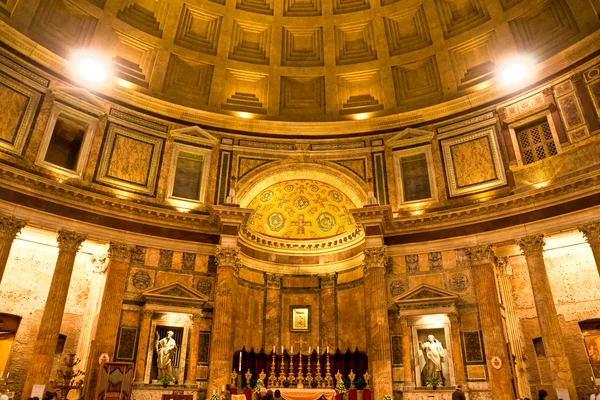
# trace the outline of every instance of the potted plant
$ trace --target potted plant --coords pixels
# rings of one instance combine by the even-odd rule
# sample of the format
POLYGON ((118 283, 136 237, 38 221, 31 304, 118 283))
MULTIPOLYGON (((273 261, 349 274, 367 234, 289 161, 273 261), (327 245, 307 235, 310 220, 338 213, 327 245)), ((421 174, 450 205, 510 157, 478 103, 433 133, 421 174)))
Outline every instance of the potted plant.
POLYGON ((316 388, 318 386, 318 382, 316 380, 312 380, 310 384, 310 385, 312 388, 316 388))
POLYGON ((366 383, 364 379, 362 378, 360 378, 354 382, 355 389, 358 390, 362 390, 366 387, 366 383))
POLYGON ((264 386, 264 384, 262 380, 260 379, 258 379, 253 389, 253 391, 257 396, 259 399, 261 395, 261 390, 264 386))
POLYGON ((343 380, 341 379, 339 379, 336 385, 335 390, 336 392, 340 397, 341 398, 346 394, 348 390, 343 380))
POLYGON ((436 377, 429 377, 425 382, 426 385, 428 386, 432 386, 434 391, 437 387, 438 386, 442 383, 441 379, 440 379, 436 377))
POLYGON ((285 388, 289 388, 291 384, 291 382, 290 381, 286 379, 286 380, 283 381, 283 385, 285 388))
POLYGON ((174 382, 174 380, 170 375, 166 375, 164 376, 158 380, 162 385, 165 389, 171 382, 174 382))

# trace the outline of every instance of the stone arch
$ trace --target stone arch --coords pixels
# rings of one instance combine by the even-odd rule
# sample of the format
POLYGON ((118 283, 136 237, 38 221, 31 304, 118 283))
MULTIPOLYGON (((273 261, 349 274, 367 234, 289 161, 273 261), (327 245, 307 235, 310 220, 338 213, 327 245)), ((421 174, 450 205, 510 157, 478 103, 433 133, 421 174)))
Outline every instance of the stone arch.
POLYGON ((325 182, 335 187, 347 195, 357 208, 361 208, 367 201, 367 189, 365 183, 354 177, 340 167, 335 166, 329 163, 315 162, 307 162, 301 163, 296 160, 283 160, 271 163, 255 172, 248 174, 250 175, 238 184, 237 195, 239 202, 242 207, 246 207, 261 191, 272 185, 283 181, 299 179, 311 179, 325 182))

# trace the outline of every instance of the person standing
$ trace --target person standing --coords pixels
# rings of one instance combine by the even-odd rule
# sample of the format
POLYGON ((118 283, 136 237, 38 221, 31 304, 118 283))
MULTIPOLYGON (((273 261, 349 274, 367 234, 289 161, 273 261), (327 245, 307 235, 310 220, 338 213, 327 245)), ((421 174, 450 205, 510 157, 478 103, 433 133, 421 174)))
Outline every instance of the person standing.
POLYGON ((593 392, 590 396, 590 400, 600 400, 600 392, 598 388, 596 387, 593 388, 593 392))
POLYGON ((466 400, 466 398, 464 393, 462 390, 462 385, 458 385, 456 389, 453 393, 452 396, 452 400, 466 400))

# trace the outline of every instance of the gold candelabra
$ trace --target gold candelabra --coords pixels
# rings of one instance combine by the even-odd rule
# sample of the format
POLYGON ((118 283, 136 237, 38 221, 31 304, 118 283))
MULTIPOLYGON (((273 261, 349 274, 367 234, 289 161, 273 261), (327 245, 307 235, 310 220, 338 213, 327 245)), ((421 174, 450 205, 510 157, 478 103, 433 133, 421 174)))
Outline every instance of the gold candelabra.
POLYGON ((311 383, 313 379, 312 377, 311 370, 311 365, 312 353, 310 353, 308 354, 307 363, 307 370, 306 379, 305 379, 309 387, 311 386, 311 383))
POLYGON ((326 362, 326 372, 324 382, 325 380, 325 387, 333 387, 333 379, 331 375, 330 357, 328 352, 327 351, 326 362))
POLYGON ((279 385, 280 387, 283 386, 283 382, 287 379, 286 378, 284 367, 284 353, 282 350, 281 362, 280 366, 279 385))
POLYGON ((272 387, 276 385, 277 378, 275 373, 276 371, 276 355, 274 350, 272 353, 272 361, 270 370, 270 374, 268 380, 268 387, 272 387))
POLYGON ((295 381, 295 377, 293 371, 293 354, 290 353, 290 358, 289 371, 288 380, 292 385, 295 381))
POLYGON ((317 355, 317 361, 316 370, 315 379, 317 382, 317 386, 320 387, 321 387, 323 379, 321 373, 321 366, 320 361, 321 357, 319 353, 317 355))
POLYGON ((304 387, 303 382, 304 379, 302 371, 302 352, 300 348, 299 357, 299 364, 297 378, 297 388, 301 389, 304 387))

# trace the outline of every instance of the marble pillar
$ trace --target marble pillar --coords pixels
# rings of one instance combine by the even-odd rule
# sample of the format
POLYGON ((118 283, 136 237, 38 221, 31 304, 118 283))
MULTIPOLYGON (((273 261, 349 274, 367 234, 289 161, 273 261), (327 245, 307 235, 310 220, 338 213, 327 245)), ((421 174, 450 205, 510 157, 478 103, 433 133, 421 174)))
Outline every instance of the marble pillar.
MULTIPOLYGON (((102 300, 100 305, 99 316, 100 321, 97 326, 94 342, 93 354, 91 356, 92 360, 98 360, 101 354, 105 353, 109 355, 111 361, 114 361, 114 352, 118 335, 123 300, 126 288, 128 267, 130 260, 132 247, 122 243, 114 242, 110 242, 108 254, 109 258, 106 274, 106 278, 102 300)), ((100 366, 96 361, 90 364, 91 369, 87 371, 86 377, 87 387, 87 396, 84 398, 94 398, 95 385, 89 385, 97 380, 97 376, 100 366)))
POLYGON ((526 237, 516 241, 526 258, 541 334, 547 360, 550 366, 552 383, 555 389, 564 388, 568 390, 572 399, 578 398, 569 362, 565 352, 564 341, 551 289, 543 256, 543 249, 545 242, 542 235, 526 237))
POLYGON ((265 337, 264 347, 269 355, 273 345, 277 350, 281 346, 280 341, 281 319, 281 276, 274 274, 265 273, 266 290, 265 293, 266 298, 265 337))
POLYGON ((142 318, 139 335, 135 368, 135 383, 143 384, 146 366, 146 362, 148 357, 148 349, 150 338, 150 333, 153 311, 145 309, 142 312, 142 318))
POLYGON ((452 353, 454 361, 455 367, 455 375, 457 384, 466 385, 466 380, 465 367, 463 358, 460 334, 459 317, 457 313, 449 313, 448 317, 450 321, 450 325, 452 342, 452 353))
POLYGON ((370 371, 373 378, 373 399, 381 399, 385 395, 393 395, 392 382, 390 331, 388 317, 387 296, 385 272, 385 266, 387 258, 386 247, 378 248, 368 248, 364 250, 365 300, 367 307, 366 321, 368 330, 367 347, 370 371))
POLYGON ((26 224, 26 221, 16 219, 13 217, 7 217, 1 216, 0 219, 0 284, 1 284, 3 275, 5 270, 12 244, 16 236, 26 224))
POLYGON ((239 247, 232 247, 218 246, 216 252, 217 266, 217 280, 212 331, 212 340, 210 351, 209 384, 206 393, 212 393, 214 389, 219 393, 222 386, 229 383, 233 357, 233 331, 234 327, 233 312, 233 307, 237 285, 236 273, 239 251, 239 247))
POLYGON ((595 263, 600 275, 600 222, 593 222, 579 227, 579 229, 583 234, 591 248, 594 257, 595 263))
POLYGON ((413 368, 411 356, 411 348, 408 323, 408 318, 404 316, 400 316, 400 321, 402 348, 402 353, 404 373, 404 387, 414 387, 413 368))
POLYGON ((33 351, 22 394, 22 399, 25 400, 30 397, 31 391, 35 384, 47 384, 50 377, 65 307, 76 255, 86 237, 74 232, 59 230, 57 238, 59 251, 54 272, 45 306, 40 322, 39 329, 33 351))
POLYGON ((199 335, 199 331, 201 320, 201 315, 195 314, 191 316, 190 327, 190 354, 189 352, 187 371, 185 383, 187 385, 197 385, 196 381, 196 377, 198 357, 199 335))
POLYGON ((336 331, 337 333, 336 321, 337 307, 336 294, 337 274, 333 273, 319 276, 320 286, 320 346, 322 350, 329 346, 333 349, 337 349, 336 331))
POLYGON ((507 342, 504 333, 502 316, 498 290, 496 284, 496 276, 494 268, 494 256, 491 245, 473 247, 468 250, 472 263, 472 273, 480 317, 487 366, 492 396, 495 399, 514 400, 515 396, 512 387, 512 372, 506 346, 507 342))

